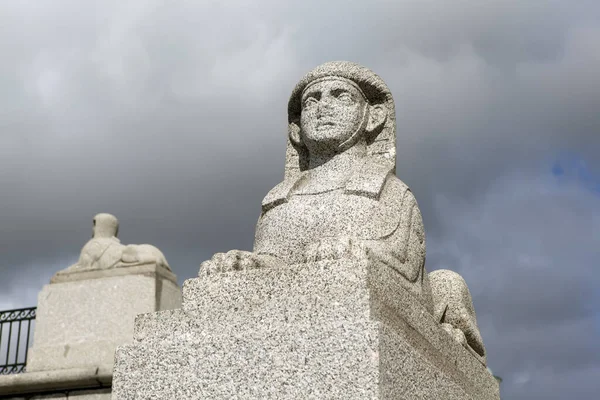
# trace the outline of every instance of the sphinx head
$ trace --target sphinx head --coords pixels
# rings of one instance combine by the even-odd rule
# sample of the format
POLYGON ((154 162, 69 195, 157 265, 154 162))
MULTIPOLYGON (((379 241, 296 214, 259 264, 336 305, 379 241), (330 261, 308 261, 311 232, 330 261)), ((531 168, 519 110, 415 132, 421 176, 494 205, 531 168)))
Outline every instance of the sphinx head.
POLYGON ((366 68, 350 62, 339 61, 326 63, 312 70, 298 83, 291 96, 288 105, 288 133, 289 143, 293 148, 288 150, 288 160, 286 168, 306 169, 308 165, 308 158, 315 155, 328 156, 343 152, 359 144, 365 144, 371 155, 376 154, 395 164, 395 120, 393 100, 389 90, 381 78, 366 68), (290 159, 290 150, 294 153, 290 159))
POLYGON ((118 234, 119 223, 116 217, 110 214, 104 213, 100 213, 95 216, 93 220, 93 238, 105 238, 116 237, 118 234))
POLYGON ((301 96, 300 130, 293 139, 296 143, 305 145, 310 154, 331 155, 342 152, 360 143, 366 142, 366 137, 382 126, 386 118, 386 110, 379 104, 371 104, 361 89, 354 81, 341 77, 332 76, 318 79, 310 83, 304 90, 301 96))

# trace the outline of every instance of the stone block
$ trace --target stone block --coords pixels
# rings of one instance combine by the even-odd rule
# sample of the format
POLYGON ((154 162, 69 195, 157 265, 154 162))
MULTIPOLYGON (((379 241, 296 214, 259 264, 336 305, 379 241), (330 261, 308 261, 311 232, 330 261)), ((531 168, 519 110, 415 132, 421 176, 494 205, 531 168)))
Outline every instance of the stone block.
POLYGON ((38 305, 33 345, 28 354, 27 372, 98 366, 113 363, 115 350, 118 345, 132 341, 134 318, 139 314, 179 307, 181 303, 181 295, 173 274, 154 265, 125 268, 121 270, 95 271, 64 276, 43 288, 38 297, 38 305))
POLYGON ((184 282, 182 309, 139 315, 135 324, 134 342, 117 349, 113 381, 113 399, 299 399, 452 399, 499 400, 498 384, 481 362, 443 330, 421 303, 403 287, 401 275, 393 269, 365 261, 342 260, 293 265, 288 268, 235 271, 199 277, 184 282))

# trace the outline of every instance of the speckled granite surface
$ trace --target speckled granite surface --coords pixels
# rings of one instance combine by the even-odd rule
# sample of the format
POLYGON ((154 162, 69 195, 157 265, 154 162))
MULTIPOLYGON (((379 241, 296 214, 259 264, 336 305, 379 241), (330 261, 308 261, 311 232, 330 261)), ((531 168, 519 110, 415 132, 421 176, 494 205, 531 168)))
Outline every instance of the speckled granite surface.
POLYGON ((449 399, 499 400, 498 384, 481 363, 447 334, 418 301, 401 286, 401 277, 395 270, 363 261, 338 260, 296 265, 278 269, 256 269, 203 276, 186 281, 183 292, 184 298, 183 309, 140 315, 136 321, 133 343, 117 349, 113 382, 113 400, 146 399, 449 399))
POLYGON ((94 279, 78 280, 45 285, 38 297, 38 304, 36 324, 33 345, 29 351, 27 365, 28 372, 56 370, 72 368, 93 367, 106 364, 112 364, 115 350, 118 345, 132 341, 133 323, 137 314, 181 307, 181 294, 178 285, 156 273, 157 266, 131 267, 128 275, 106 276, 99 276, 94 279))

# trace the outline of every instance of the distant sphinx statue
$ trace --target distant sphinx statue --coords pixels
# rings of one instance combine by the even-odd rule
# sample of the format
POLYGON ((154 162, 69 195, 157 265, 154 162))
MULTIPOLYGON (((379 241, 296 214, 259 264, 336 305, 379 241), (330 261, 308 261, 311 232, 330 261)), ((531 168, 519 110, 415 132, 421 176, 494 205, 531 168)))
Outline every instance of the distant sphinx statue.
POLYGON ((102 213, 96 215, 93 220, 93 238, 85 244, 81 251, 80 257, 77 263, 62 271, 58 274, 66 274, 74 272, 94 270, 106 270, 114 268, 126 267, 150 264, 155 264, 171 270, 162 252, 152 245, 123 245, 117 237, 118 233, 119 225, 117 218, 110 214, 102 213))
POLYGON ((253 252, 236 250, 217 254, 200 266, 200 275, 262 267, 281 268, 287 265, 331 259, 356 258, 383 264, 395 270, 403 277, 404 287, 433 315, 439 308, 436 304, 443 304, 445 312, 437 320, 454 337, 461 340, 451 329, 470 329, 462 343, 474 349, 484 362, 485 353, 476 324, 470 296, 461 277, 459 282, 455 276, 446 277, 447 286, 438 285, 435 299, 425 266, 425 236, 422 217, 414 196, 408 186, 395 176, 396 134, 395 108, 391 92, 381 78, 368 69, 350 62, 328 62, 312 70, 295 86, 288 104, 288 140, 284 181, 273 188, 264 199, 256 230, 253 252), (442 288, 461 291, 459 295, 444 292, 442 288))

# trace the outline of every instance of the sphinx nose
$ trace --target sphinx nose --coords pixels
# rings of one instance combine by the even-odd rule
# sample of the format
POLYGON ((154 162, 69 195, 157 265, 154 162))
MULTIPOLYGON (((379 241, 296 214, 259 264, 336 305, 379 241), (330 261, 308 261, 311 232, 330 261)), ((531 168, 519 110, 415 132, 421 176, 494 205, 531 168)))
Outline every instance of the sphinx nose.
POLYGON ((332 104, 331 99, 325 97, 320 100, 317 107, 317 116, 320 117, 324 114, 329 113, 332 109, 332 104))

